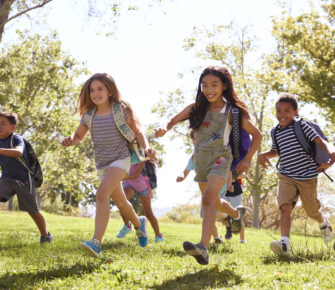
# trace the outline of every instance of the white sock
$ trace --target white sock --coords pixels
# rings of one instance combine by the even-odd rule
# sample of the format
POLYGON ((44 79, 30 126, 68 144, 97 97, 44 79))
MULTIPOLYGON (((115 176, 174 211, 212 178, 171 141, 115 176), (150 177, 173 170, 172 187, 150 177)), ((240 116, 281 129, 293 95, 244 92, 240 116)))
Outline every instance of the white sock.
POLYGON ((232 218, 235 220, 239 220, 241 215, 239 210, 238 213, 238 217, 236 218, 232 218))
POLYGON ((324 216, 323 221, 322 223, 319 223, 319 227, 322 228, 326 226, 328 225, 326 224, 328 224, 326 219, 324 216))
POLYGON ((287 236, 282 236, 281 238, 281 242, 282 240, 285 244, 289 244, 289 237, 287 236))

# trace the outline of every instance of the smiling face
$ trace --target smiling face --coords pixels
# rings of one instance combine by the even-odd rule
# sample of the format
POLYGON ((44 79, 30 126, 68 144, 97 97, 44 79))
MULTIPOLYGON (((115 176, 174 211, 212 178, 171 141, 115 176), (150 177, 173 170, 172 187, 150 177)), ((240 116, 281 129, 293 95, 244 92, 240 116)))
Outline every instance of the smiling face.
POLYGON ((9 135, 13 133, 16 127, 16 125, 12 125, 6 117, 2 116, 0 116, 0 139, 6 139, 9 135))
POLYGON ((109 92, 108 91, 106 87, 102 82, 98 80, 91 81, 89 93, 90 91, 90 97, 93 103, 97 106, 103 106, 107 104, 110 104, 110 99, 111 93, 109 92))
POLYGON ((202 92, 210 104, 211 103, 216 103, 222 102, 223 91, 227 89, 227 84, 223 83, 220 78, 212 74, 207 74, 209 75, 204 76, 201 83, 201 88, 202 92))
POLYGON ((294 117, 298 115, 298 110, 294 110, 294 109, 291 103, 287 102, 278 102, 276 106, 276 115, 277 119, 283 128, 284 128, 291 124, 294 118, 294 117))

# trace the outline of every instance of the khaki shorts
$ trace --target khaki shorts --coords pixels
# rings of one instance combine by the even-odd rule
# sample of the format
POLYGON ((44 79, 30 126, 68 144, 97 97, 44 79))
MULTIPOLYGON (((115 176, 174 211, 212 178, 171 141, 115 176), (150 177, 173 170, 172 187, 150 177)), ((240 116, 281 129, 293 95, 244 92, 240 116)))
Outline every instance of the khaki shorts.
POLYGON ((277 173, 279 180, 279 187, 278 204, 279 208, 284 204, 290 204, 294 206, 300 197, 303 207, 308 215, 310 217, 314 219, 318 218, 322 215, 319 211, 321 205, 317 197, 317 178, 306 180, 296 180, 279 173, 277 173))

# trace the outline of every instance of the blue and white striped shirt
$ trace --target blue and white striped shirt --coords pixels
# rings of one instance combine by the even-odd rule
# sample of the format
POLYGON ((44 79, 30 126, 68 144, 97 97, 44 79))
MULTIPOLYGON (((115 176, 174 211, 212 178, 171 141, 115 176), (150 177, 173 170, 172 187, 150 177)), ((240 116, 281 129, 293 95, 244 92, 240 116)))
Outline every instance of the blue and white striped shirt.
MULTIPOLYGON (((292 121, 292 124, 282 129, 280 124, 275 133, 275 139, 278 145, 280 154, 279 169, 279 173, 280 173, 294 179, 299 180, 306 180, 315 178, 318 176, 318 172, 316 171, 317 165, 313 158, 307 154, 299 142, 295 134, 292 121)), ((312 141, 319 136, 315 131, 310 125, 303 121, 301 123, 302 130, 305 134, 308 140, 312 141)), ((272 144, 271 150, 277 151, 276 145, 272 144)))

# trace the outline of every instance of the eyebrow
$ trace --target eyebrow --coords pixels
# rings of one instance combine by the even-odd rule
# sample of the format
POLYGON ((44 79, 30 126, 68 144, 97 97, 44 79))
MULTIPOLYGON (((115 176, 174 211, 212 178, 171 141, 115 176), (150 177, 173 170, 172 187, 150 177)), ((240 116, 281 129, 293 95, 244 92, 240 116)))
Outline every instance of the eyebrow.
MULTIPOLYGON (((216 83, 215 84, 220 82, 216 80, 208 83, 214 83, 212 84, 216 83)), ((202 84, 207 84, 207 82, 202 81, 202 84)))

